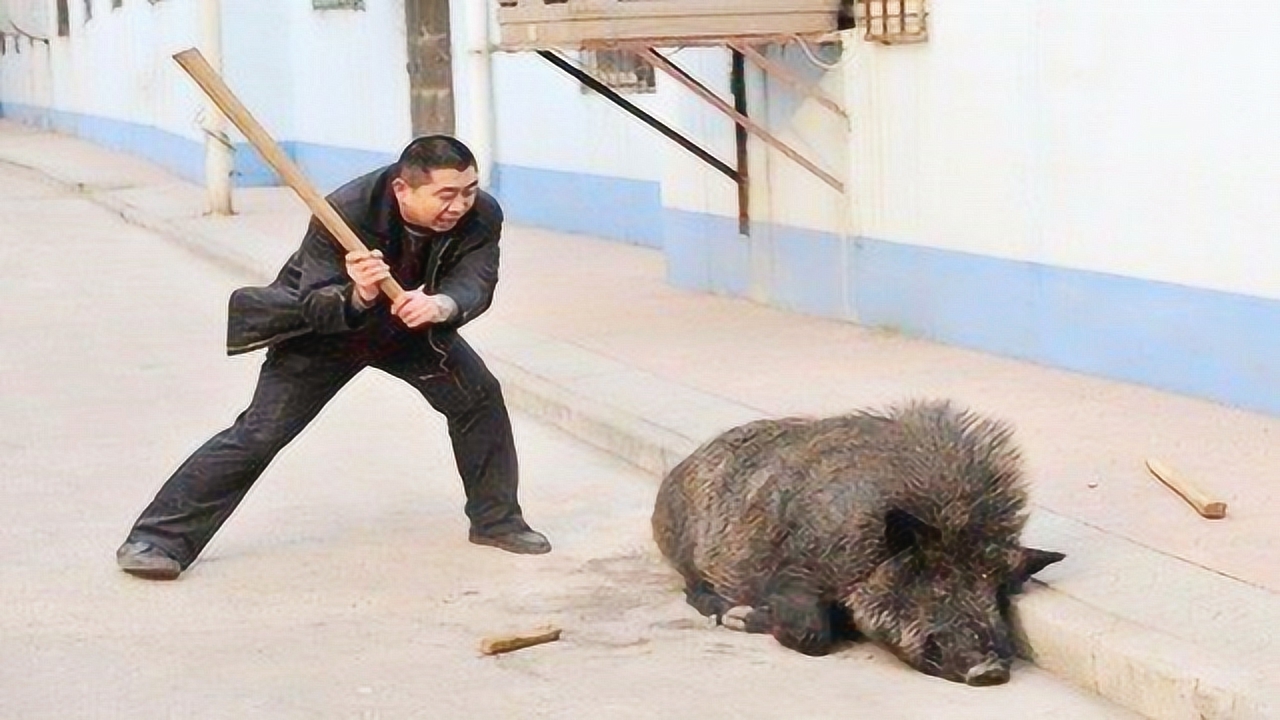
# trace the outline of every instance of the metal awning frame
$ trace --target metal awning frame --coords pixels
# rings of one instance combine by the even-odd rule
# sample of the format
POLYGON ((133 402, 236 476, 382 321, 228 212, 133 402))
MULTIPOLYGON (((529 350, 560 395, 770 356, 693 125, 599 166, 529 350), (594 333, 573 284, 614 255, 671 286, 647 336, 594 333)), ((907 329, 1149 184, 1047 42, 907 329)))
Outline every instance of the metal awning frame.
MULTIPOLYGON (((780 152, 837 191, 843 193, 846 185, 840 180, 732 105, 657 50, 659 46, 677 44, 681 46, 720 46, 739 53, 767 74, 787 84, 847 121, 848 115, 841 105, 820 89, 762 53, 756 46, 799 39, 795 35, 773 36, 686 38, 646 38, 642 40, 612 41, 603 40, 583 43, 581 48, 588 50, 620 50, 632 53, 648 62, 730 119, 738 126, 780 152)), ((709 165, 739 184, 744 182, 744 169, 734 169, 679 132, 632 103, 584 70, 564 58, 551 48, 536 50, 540 56, 695 155, 709 165)), ((840 36, 824 36, 820 40, 831 40, 840 36)))

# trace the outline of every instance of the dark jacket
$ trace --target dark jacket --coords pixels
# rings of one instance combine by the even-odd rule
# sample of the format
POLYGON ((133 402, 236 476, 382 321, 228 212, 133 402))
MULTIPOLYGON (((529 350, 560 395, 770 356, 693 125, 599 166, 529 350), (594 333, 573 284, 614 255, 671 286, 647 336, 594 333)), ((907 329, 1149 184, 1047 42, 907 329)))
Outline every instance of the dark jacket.
MULTIPOLYGON (((421 248, 407 232, 391 187, 395 166, 387 166, 345 184, 327 198, 369 250, 380 249, 396 280, 408 291, 423 286, 427 294, 446 294, 456 302, 458 311, 450 320, 435 327, 458 328, 488 310, 498 278, 499 246, 504 213, 496 200, 481 190, 473 207, 451 231, 430 234, 421 248)), ((269 286, 240 288, 229 296, 227 351, 229 355, 250 352, 305 333, 332 334, 352 331, 379 318, 386 320, 386 313, 358 312, 350 305, 354 286, 345 269, 345 250, 313 215, 301 245, 269 286)), ((376 302, 388 304, 384 296, 376 302)))

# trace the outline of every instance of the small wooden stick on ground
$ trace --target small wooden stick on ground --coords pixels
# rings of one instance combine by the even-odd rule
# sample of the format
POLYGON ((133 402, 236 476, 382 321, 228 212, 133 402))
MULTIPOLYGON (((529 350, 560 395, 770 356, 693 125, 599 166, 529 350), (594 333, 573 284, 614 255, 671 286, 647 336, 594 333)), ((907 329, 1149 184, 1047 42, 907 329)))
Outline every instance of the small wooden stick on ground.
POLYGON ((513 651, 540 644, 559 640, 562 631, 554 626, 548 626, 527 634, 509 635, 487 638, 481 642, 481 652, 486 655, 494 655, 513 651))
POLYGON ((1185 479, 1177 475, 1170 469, 1159 461, 1150 457, 1146 462, 1147 467, 1154 476, 1185 500, 1189 504, 1202 516, 1209 519, 1220 519, 1226 516, 1227 506, 1225 502, 1215 499, 1185 479))

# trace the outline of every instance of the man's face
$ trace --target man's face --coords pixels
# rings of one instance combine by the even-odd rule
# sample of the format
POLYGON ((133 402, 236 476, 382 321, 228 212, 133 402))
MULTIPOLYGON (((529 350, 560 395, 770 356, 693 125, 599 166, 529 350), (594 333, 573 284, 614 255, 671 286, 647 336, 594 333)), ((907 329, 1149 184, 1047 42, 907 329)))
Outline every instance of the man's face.
POLYGON ((392 188, 398 202, 401 215, 406 222, 438 232, 449 231, 473 207, 478 190, 478 177, 474 166, 462 171, 444 168, 431 170, 425 182, 414 188, 403 178, 393 178, 392 188))

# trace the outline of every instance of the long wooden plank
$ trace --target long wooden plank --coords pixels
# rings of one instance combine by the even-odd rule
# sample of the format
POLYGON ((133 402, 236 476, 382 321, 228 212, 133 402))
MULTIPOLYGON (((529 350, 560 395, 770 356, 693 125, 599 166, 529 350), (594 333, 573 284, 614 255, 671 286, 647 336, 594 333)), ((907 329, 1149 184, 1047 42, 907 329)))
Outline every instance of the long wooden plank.
MULTIPOLYGON (((312 212, 348 252, 366 252, 367 248, 336 210, 314 187, 305 176, 235 95, 196 47, 172 55, 174 59, 184 69, 225 115, 241 132, 284 181, 306 204, 312 212)), ((405 291, 392 277, 380 283, 380 288, 392 302, 399 298, 405 291)))

